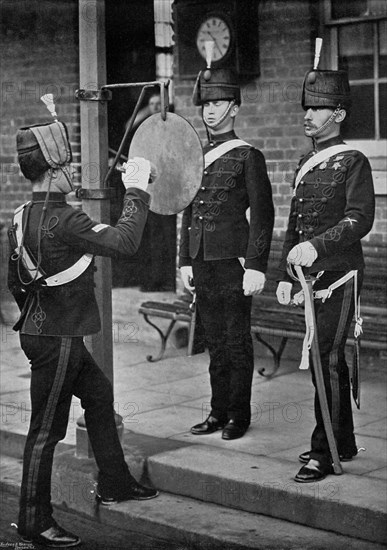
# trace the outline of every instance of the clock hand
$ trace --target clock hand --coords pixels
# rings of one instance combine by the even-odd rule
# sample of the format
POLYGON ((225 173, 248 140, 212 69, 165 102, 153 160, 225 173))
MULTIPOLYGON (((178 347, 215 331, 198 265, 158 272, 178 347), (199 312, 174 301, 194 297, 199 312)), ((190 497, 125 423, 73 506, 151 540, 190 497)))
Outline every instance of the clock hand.
POLYGON ((218 50, 222 57, 223 55, 223 53, 218 45, 216 40, 213 36, 209 31, 206 31, 209 36, 211 37, 214 42, 216 47, 217 47, 218 50))

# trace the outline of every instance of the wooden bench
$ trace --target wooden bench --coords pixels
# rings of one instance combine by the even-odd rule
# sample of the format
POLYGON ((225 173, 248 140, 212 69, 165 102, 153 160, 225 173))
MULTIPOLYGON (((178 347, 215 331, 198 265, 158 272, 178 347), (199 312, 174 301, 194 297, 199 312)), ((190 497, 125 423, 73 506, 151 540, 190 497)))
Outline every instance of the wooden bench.
POLYGON ((167 342, 172 330, 177 322, 190 323, 192 318, 192 312, 190 309, 191 302, 188 295, 182 295, 181 297, 172 303, 156 301, 149 301, 142 303, 139 309, 139 313, 143 315, 146 322, 153 327, 154 327, 159 334, 161 339, 161 345, 160 350, 156 357, 149 355, 147 356, 147 360, 151 362, 155 362, 162 359, 165 351, 167 342), (170 320, 167 330, 164 332, 154 323, 149 318, 152 317, 161 318, 170 320))
MULTIPOLYGON (((264 376, 273 376, 280 366, 280 362, 287 343, 289 339, 303 339, 305 334, 305 325, 303 308, 279 305, 276 299, 275 291, 277 286, 276 277, 276 272, 282 248, 282 240, 273 239, 271 250, 267 275, 267 281, 264 293, 253 298, 251 329, 256 339, 272 353, 274 362, 274 368, 270 373, 266 373, 264 367, 257 372, 264 376), (268 342, 266 336, 280 338, 278 346, 268 342)), ((387 351, 387 296, 386 291, 387 269, 386 261, 387 245, 370 245, 363 243, 366 267, 361 297, 361 316, 363 320, 363 334, 361 342, 363 348, 387 351)), ((156 357, 148 356, 148 361, 157 361, 163 358, 168 338, 176 322, 180 321, 190 323, 192 316, 190 309, 190 298, 184 295, 172 303, 160 302, 143 302, 139 310, 147 322, 157 330, 161 338, 161 349, 156 357), (169 319, 170 323, 165 333, 148 318, 155 317, 169 319)), ((352 326, 349 334, 353 334, 352 326)), ((353 341, 349 337, 348 344, 353 341)))

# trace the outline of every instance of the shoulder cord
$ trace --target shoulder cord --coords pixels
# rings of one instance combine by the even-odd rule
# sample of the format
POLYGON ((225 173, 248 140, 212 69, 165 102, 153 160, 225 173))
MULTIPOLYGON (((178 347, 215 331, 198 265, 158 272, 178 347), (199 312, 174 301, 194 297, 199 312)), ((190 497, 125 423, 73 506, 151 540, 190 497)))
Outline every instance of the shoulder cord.
MULTIPOLYGON (((50 170, 48 188, 45 199, 40 220, 39 220, 37 236, 38 246, 37 263, 35 273, 33 277, 30 281, 23 281, 20 269, 20 263, 22 258, 23 252, 25 235, 25 231, 23 231, 22 240, 20 247, 19 253, 17 259, 17 270, 19 279, 21 283, 25 286, 30 285, 35 282, 38 277, 41 264, 42 257, 41 252, 41 235, 42 227, 46 213, 52 179, 53 177, 53 170, 51 167, 50 170)), ((29 205, 26 216, 24 225, 26 228, 28 220, 31 206, 29 205)))

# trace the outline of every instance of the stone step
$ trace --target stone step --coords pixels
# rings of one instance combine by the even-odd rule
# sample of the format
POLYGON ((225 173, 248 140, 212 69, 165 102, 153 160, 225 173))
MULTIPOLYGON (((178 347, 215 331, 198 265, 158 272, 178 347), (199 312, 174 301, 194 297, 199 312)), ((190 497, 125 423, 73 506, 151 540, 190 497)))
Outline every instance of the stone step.
MULTIPOLYGON (((9 431, 5 429, 0 429, 0 446, 1 452, 8 456, 18 458, 22 458, 26 439, 26 433, 18 433, 13 431, 9 431)), ((56 453, 61 452, 67 450, 69 450, 73 447, 67 443, 59 442, 56 448, 56 453)))
MULTIPOLYGON (((245 550, 250 549, 271 550, 348 550, 382 550, 385 546, 292 523, 287 521, 251 513, 164 492, 156 499, 141 502, 131 501, 114 505, 110 507, 96 506, 92 492, 93 483, 88 461, 75 459, 72 451, 66 451, 56 459, 53 480, 53 497, 55 501, 55 507, 61 507, 92 519, 100 523, 154 536, 180 544, 183 550, 245 550), (68 494, 58 492, 60 478, 63 487, 63 481, 74 489, 68 494)), ((21 458, 0 456, 1 472, 0 488, 18 494, 21 480, 21 458)))
POLYGON ((256 514, 262 514, 319 529, 333 531, 343 535, 347 535, 378 543, 387 542, 387 524, 385 484, 376 479, 357 475, 346 474, 341 476, 331 475, 319 483, 301 484, 294 482, 294 464, 284 460, 276 459, 201 445, 195 445, 150 456, 147 462, 147 471, 150 481, 160 490, 256 514))
MULTIPOLYGON (((357 475, 329 476, 320 483, 300 484, 294 482, 295 464, 289 461, 235 451, 138 434, 130 433, 124 439, 125 456, 132 472, 137 479, 146 478, 156 487, 163 491, 257 514, 262 514, 319 529, 328 530, 341 534, 380 543, 387 541, 385 484, 374 478, 357 475)), ((61 468, 67 471, 69 459, 75 470, 81 468, 82 474, 78 482, 87 496, 94 487, 89 478, 81 477, 96 468, 93 459, 82 462, 77 458, 72 459, 73 447, 59 443, 57 448, 53 480, 56 484, 52 491, 59 499, 63 496, 64 501, 71 500, 74 487, 67 484, 67 473, 62 475, 61 468), (59 474, 59 480, 55 482, 55 473, 59 474)), ((21 458, 25 436, 8 432, 0 431, 3 452, 21 458)), ((69 480, 74 475, 69 472, 69 480)))

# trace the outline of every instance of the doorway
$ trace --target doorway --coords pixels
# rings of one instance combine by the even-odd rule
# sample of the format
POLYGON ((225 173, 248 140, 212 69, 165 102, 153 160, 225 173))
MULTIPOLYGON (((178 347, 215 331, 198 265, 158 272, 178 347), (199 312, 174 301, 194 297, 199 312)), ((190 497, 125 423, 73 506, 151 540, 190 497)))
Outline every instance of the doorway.
MULTIPOLYGON (((106 5, 106 43, 107 83, 154 81, 156 77, 154 15, 154 0, 107 0, 106 5)), ((139 286, 144 291, 175 290, 176 266, 176 216, 161 216, 150 212, 148 218, 139 250, 132 258, 121 256, 112 260, 113 287, 139 286)), ((114 156, 113 151, 118 149, 125 130, 125 126, 135 107, 141 88, 127 89, 114 90, 112 99, 108 105, 108 130, 110 155, 114 156)), ((111 201, 111 222, 114 226, 121 213, 123 197, 125 190, 121 180, 120 172, 116 171, 113 175, 110 185, 116 188, 117 198, 111 201)), ((141 107, 146 106, 152 94, 150 90, 141 107)), ((123 152, 127 154, 132 133, 123 152)))

